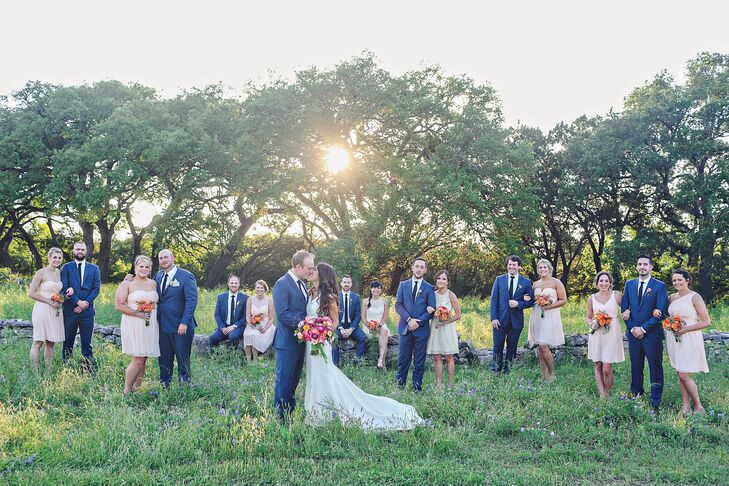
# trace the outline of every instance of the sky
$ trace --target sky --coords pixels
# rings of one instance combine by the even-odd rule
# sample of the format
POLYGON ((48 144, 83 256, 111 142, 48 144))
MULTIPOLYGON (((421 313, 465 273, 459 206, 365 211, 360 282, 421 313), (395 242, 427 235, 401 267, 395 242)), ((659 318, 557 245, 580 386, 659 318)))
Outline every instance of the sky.
POLYGON ((384 68, 397 74, 429 64, 439 64, 447 74, 468 76, 480 83, 490 83, 500 96, 508 125, 524 124, 548 130, 560 121, 570 122, 582 114, 595 115, 621 109, 624 96, 665 69, 680 79, 687 61, 703 51, 729 53, 729 2, 697 0, 632 1, 431 1, 371 0, 367 2, 309 0, 305 1, 179 1, 127 0, 123 2, 27 0, 0 5, 0 94, 10 94, 32 79, 68 85, 111 79, 140 83, 154 87, 164 96, 173 96, 183 90, 220 82, 239 93, 248 81, 263 82, 273 76, 290 77, 297 70, 315 66, 326 68, 368 50, 374 53, 384 68))

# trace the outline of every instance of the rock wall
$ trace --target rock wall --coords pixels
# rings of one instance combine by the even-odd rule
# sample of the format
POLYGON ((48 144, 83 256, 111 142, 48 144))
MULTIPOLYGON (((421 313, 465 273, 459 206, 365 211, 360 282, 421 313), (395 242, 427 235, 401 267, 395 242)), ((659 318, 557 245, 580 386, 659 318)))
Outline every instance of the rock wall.
MULTIPOLYGON (((708 360, 716 362, 729 362, 729 332, 712 331, 703 334, 706 352, 708 360)), ((476 349, 470 341, 459 341, 459 353, 455 358, 457 365, 470 364, 490 366, 492 357, 492 348, 476 349)), ((565 337, 565 345, 552 348, 556 361, 570 357, 577 358, 586 358, 588 334, 575 334, 565 337)), ((0 320, 0 343, 10 338, 16 337, 32 338, 32 322, 23 320, 0 320)), ((97 337, 107 342, 120 346, 121 342, 120 328, 96 324, 93 329, 97 337)), ((386 357, 386 367, 391 368, 396 368, 399 355, 399 335, 391 335, 388 339, 388 345, 386 357)), ((341 341, 340 346, 341 351, 340 355, 343 364, 350 362, 355 358, 355 343, 351 341, 341 341)), ((379 351, 376 336, 370 336, 367 343, 367 362, 374 366, 377 362, 379 351)), ((202 354, 209 354, 209 343, 208 336, 203 334, 195 334, 193 346, 196 351, 202 354)), ((516 361, 530 359, 534 356, 533 350, 526 348, 518 348, 516 361)), ((266 355, 272 356, 274 352, 270 348, 266 355)), ((624 345, 627 350, 627 338, 624 338, 624 345)))

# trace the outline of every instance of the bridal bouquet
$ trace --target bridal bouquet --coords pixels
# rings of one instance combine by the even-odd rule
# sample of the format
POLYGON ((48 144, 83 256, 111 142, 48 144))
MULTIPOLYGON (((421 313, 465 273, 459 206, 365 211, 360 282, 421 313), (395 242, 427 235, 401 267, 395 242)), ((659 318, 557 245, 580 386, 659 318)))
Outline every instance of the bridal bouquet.
POLYGON ((156 304, 155 302, 147 300, 141 300, 137 302, 137 311, 143 312, 145 315, 145 326, 150 326, 150 315, 156 304))
POLYGON ((434 316, 441 321, 446 321, 451 315, 451 311, 444 306, 439 306, 435 311, 434 316))
MULTIPOLYGON (((54 294, 50 297, 51 301, 55 303, 62 304, 67 298, 65 295, 61 294, 54 294)), ((57 318, 60 314, 60 306, 56 308, 56 316, 57 318)))
POLYGON ((328 317, 322 315, 317 317, 307 317, 300 323, 294 332, 299 342, 307 342, 311 343, 311 356, 321 355, 325 362, 329 362, 324 351, 324 344, 333 340, 334 335, 332 327, 332 320, 328 317))
MULTIPOLYGON (((603 329, 605 333, 609 332, 609 328, 612 323, 612 317, 608 313, 603 311, 598 311, 595 315, 593 322, 597 324, 601 328, 603 329)), ((593 334, 597 329, 591 329, 590 334, 593 334)))
POLYGON ((678 332, 686 326, 686 322, 678 314, 672 317, 668 317, 662 321, 662 325, 663 329, 672 332, 676 341, 676 342, 680 342, 681 338, 678 332))
POLYGON ((379 321, 374 319, 367 322, 367 328, 370 330, 374 330, 378 328, 379 326, 379 321))
POLYGON ((548 295, 544 294, 541 294, 535 297, 535 305, 539 305, 541 312, 541 318, 545 317, 544 311, 544 307, 553 303, 551 299, 548 295))

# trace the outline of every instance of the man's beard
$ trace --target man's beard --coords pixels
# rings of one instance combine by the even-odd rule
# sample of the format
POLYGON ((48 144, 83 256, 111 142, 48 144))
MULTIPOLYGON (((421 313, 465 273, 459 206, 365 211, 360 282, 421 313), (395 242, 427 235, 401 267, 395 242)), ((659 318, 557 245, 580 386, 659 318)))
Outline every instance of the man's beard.
POLYGON ((74 259, 78 261, 82 261, 85 260, 85 255, 81 256, 76 254, 74 254, 74 259))

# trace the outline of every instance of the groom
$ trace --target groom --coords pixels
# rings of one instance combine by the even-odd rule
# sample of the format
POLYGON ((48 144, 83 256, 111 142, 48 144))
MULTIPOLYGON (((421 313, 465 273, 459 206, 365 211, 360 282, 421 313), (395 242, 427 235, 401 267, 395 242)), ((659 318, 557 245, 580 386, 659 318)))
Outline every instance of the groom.
POLYGON ((276 351, 276 375, 274 399, 274 405, 281 420, 293 413, 295 406, 295 392, 299 382, 305 358, 305 343, 299 343, 293 332, 306 316, 306 311, 308 296, 306 282, 312 274, 314 269, 314 255, 305 251, 301 250, 293 255, 290 270, 276 282, 273 288, 273 298, 277 324, 273 345, 276 351))
POLYGON ((162 249, 158 255, 160 269, 155 278, 159 295, 158 310, 160 356, 159 358, 160 382, 165 389, 169 388, 174 365, 174 360, 177 359, 178 376, 180 384, 189 384, 191 379, 190 356, 196 323, 194 315, 197 304, 198 292, 195 278, 193 274, 177 266, 172 251, 168 249, 162 249))
POLYGON ((667 286, 659 280, 652 278, 653 261, 650 256, 642 255, 637 258, 636 267, 640 278, 627 281, 624 290, 621 304, 621 308, 626 325, 626 334, 628 341, 631 366, 631 392, 635 395, 644 395, 644 363, 647 358, 650 372, 650 406, 656 410, 659 406, 662 396, 664 383, 662 362, 663 340, 664 335, 661 324, 661 317, 654 317, 654 311, 659 310, 661 315, 666 315, 668 306, 667 286))
POLYGON ((396 378, 398 385, 404 388, 412 359, 414 367, 412 378, 414 391, 421 391, 424 371, 427 345, 430 333, 430 322, 432 315, 427 311, 427 307, 436 308, 434 288, 423 278, 427 270, 427 262, 422 258, 417 258, 412 264, 412 278, 401 282, 397 291, 396 304, 396 310, 400 317, 397 330, 400 335, 398 368, 396 378))

